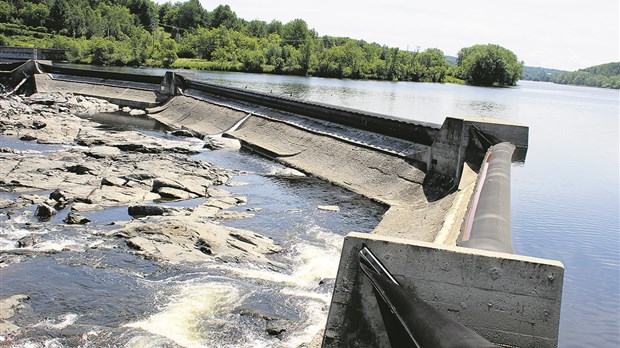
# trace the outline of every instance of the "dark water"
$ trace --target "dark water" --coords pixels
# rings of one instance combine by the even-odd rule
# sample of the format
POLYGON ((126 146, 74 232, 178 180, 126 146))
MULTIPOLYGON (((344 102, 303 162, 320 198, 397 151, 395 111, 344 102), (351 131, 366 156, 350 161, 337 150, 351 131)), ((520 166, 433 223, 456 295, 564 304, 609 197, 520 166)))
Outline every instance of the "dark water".
MULTIPOLYGON (((248 198, 248 204, 235 209, 242 211, 250 210, 255 216, 249 219, 221 221, 227 225, 251 230, 274 239, 284 250, 277 258, 287 269, 273 269, 251 264, 220 263, 212 260, 190 265, 164 265, 132 254, 124 242, 109 235, 115 221, 129 220, 126 207, 109 208, 101 212, 87 212, 83 214, 93 221, 86 227, 71 227, 61 223, 66 212, 60 213, 47 223, 39 224, 33 217, 33 207, 9 216, 0 210, 0 292, 2 299, 14 294, 28 294, 28 309, 21 311, 16 323, 25 330, 16 340, 0 342, 0 346, 31 347, 117 346, 138 347, 184 346, 188 347, 221 346, 250 347, 297 346, 310 340, 324 326, 344 234, 353 231, 368 232, 374 228, 385 211, 384 207, 342 189, 294 171, 248 152, 234 150, 204 151, 194 157, 231 169, 245 171, 233 180, 244 185, 220 188, 248 198), (288 330, 278 337, 266 334, 267 317, 288 330), (37 242, 33 247, 17 248, 17 240, 34 238, 37 242), (337 213, 318 210, 318 205, 338 205, 342 211, 337 213)), ((161 132, 160 125, 143 120, 132 120, 121 127, 125 116, 117 114, 93 117, 105 128, 117 131, 125 129, 137 130, 152 135, 182 140, 161 132)), ((30 150, 57 151, 63 149, 22 142, 8 137, 0 137, 1 145, 30 150)), ((198 199, 184 202, 165 202, 171 205, 199 205, 205 200, 198 199)), ((1 193, 0 198, 16 198, 15 193, 1 193)))
POLYGON ((409 119, 440 123, 448 116, 466 117, 473 116, 504 118, 523 123, 530 127, 529 148, 525 164, 512 166, 512 230, 516 253, 562 261, 566 267, 559 342, 561 347, 605 347, 620 346, 620 264, 619 189, 620 185, 619 144, 620 93, 616 90, 568 86, 522 81, 515 88, 487 88, 442 84, 360 81, 247 74, 195 72, 195 76, 231 86, 252 88, 258 90, 387 114, 409 119))
MULTIPOLYGON (((435 84, 344 80, 234 73, 196 72, 195 77, 238 87, 246 87, 266 92, 383 113, 409 119, 440 123, 448 116, 479 116, 503 118, 524 123, 530 127, 529 148, 525 164, 512 166, 512 229, 516 253, 563 261, 566 268, 559 339, 561 347, 620 347, 620 194, 619 141, 620 95, 617 90, 577 87, 522 81, 515 88, 489 88, 435 84)), ((328 194, 326 200, 331 201, 341 194, 328 194)), ((250 181, 260 178, 246 178, 250 181)))

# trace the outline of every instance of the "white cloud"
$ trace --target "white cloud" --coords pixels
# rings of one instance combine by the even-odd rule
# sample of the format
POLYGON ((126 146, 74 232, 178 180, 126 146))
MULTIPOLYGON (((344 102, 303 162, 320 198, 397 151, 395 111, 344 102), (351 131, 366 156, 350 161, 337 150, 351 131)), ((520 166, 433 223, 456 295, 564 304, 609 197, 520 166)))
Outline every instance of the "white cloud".
MULTIPOLYGON (((286 22, 296 18, 302 18, 321 35, 344 36, 394 46, 413 49, 417 46, 423 48, 436 47, 441 49, 447 54, 455 55, 460 48, 476 44, 492 43, 501 45, 511 50, 528 65, 572 70, 606 62, 620 61, 620 3, 616 0, 543 0, 472 0, 468 1, 446 0, 439 2, 423 1, 318 0, 310 1, 273 0, 223 0, 242 18, 247 20, 258 19, 269 21, 275 19, 286 22)), ((200 0, 208 11, 217 6, 218 2, 200 0)))

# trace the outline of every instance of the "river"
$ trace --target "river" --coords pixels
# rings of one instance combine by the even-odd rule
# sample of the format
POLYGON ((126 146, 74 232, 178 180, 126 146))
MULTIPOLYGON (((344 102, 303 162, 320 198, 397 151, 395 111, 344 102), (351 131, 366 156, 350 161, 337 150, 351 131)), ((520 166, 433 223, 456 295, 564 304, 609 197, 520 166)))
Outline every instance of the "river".
MULTIPOLYGON (((503 118, 523 123, 530 127, 529 149, 525 163, 512 165, 512 231, 515 253, 559 260, 566 266, 563 294, 559 347, 620 347, 620 238, 619 213, 620 195, 619 142, 620 94, 615 90, 569 86, 523 81, 513 88, 488 88, 446 84, 364 81, 235 73, 184 71, 211 82, 392 115, 397 117, 441 124, 446 116, 479 116, 503 118)), ((266 190, 277 190, 282 197, 297 197, 288 190, 301 190, 298 197, 277 208, 265 221, 259 222, 268 231, 271 225, 286 224, 287 235, 269 235, 289 243, 292 234, 302 231, 304 236, 293 240, 300 248, 307 240, 332 253, 344 233, 356 229, 356 221, 366 214, 372 217, 362 222, 361 230, 371 229, 382 209, 341 191, 333 192, 317 183, 299 185, 265 176, 268 165, 249 155, 239 163, 241 169, 253 168, 256 174, 245 179, 254 183, 245 194, 265 197, 261 204, 272 204, 271 193, 262 194, 251 187, 262 187, 266 190), (344 206, 346 214, 339 220, 325 220, 325 214, 314 212, 310 206, 335 202, 344 206), (290 224, 287 219, 269 220, 287 211, 289 205, 309 212, 290 224), (310 204, 302 203, 315 191, 320 192, 310 204), (346 201, 356 199, 347 210, 346 201)), ((148 318, 134 325, 155 332, 162 329, 155 324, 167 315, 174 316, 175 305, 190 307, 192 298, 187 299, 187 291, 172 295, 151 289, 159 282, 183 284, 190 278, 197 292, 219 296, 223 302, 239 300, 230 295, 238 280, 231 281, 225 273, 209 272, 189 278, 187 270, 168 270, 149 281, 149 285, 123 284, 122 289, 138 287, 140 291, 129 305, 145 297, 165 309, 158 311, 143 309, 148 318), (206 278, 223 283, 221 289, 207 285, 206 278)), ((236 296, 243 296, 243 290, 253 286, 264 289, 250 296, 255 310, 267 299, 282 300, 281 294, 295 292, 294 298, 308 298, 307 307, 300 311, 300 302, 285 300, 279 308, 262 309, 288 318, 298 316, 308 317, 325 310, 325 294, 314 290, 306 284, 289 285, 292 278, 261 280, 256 278, 274 276, 258 272, 241 278, 252 279, 236 296), (268 290, 275 282, 280 292, 268 290)), ((296 250, 290 258, 300 260, 298 270, 316 266, 306 258, 321 252, 316 250, 296 250)), ((269 341, 246 335, 240 345, 270 345, 269 341)), ((223 166, 237 163, 224 152, 215 162, 223 166)), ((221 342, 234 342, 240 336, 224 331, 221 342)), ((147 263, 136 265, 142 273, 155 273, 147 263)), ((64 266, 85 261, 83 257, 58 262, 64 266)), ((161 74, 163 70, 129 69, 133 72, 161 74)), ((60 325, 64 314, 60 310, 51 325, 60 325)), ((302 318, 304 325, 319 324, 302 318)), ((59 284, 58 293, 47 295, 51 298, 63 292, 59 284)), ((44 267, 39 261, 30 268, 44 267)), ((126 319, 137 313, 124 313, 126 319)), ((311 269, 306 275, 316 276, 311 269)), ((290 337, 290 345, 298 341, 290 337)), ((128 260, 116 260, 117 265, 128 260)), ((179 337, 188 338, 182 331, 179 337)), ((111 292, 109 298, 119 295, 111 292)), ((326 262, 337 262, 332 258, 326 262)))
POLYGON ((570 86, 520 80, 518 86, 510 88, 491 88, 444 84, 326 79, 322 78, 277 76, 235 73, 193 72, 196 78, 203 78, 218 83, 331 104, 339 105, 411 119, 441 124, 446 116, 479 116, 509 119, 528 125, 530 129, 529 147, 525 164, 513 165, 511 197, 512 218, 511 223, 515 253, 558 260, 565 264, 565 274, 559 343, 559 347, 605 347, 620 346, 620 234, 619 218, 620 192, 619 146, 620 92, 616 90, 570 86))

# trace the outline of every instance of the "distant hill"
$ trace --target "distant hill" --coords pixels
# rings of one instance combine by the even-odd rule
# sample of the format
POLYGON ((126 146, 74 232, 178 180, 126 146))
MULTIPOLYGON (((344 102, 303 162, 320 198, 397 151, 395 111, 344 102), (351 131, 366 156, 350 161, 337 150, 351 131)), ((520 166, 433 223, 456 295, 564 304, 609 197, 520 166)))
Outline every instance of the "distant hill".
POLYGON ((539 67, 523 66, 523 74, 522 78, 523 80, 551 82, 551 76, 555 74, 563 73, 567 72, 563 70, 539 67))
POLYGON ((620 62, 614 62, 590 67, 572 72, 564 72, 551 75, 551 82, 562 84, 566 84, 584 86, 620 89, 620 62))
MULTIPOLYGON (((561 84, 620 89, 620 62, 613 62, 586 68, 571 72, 563 70, 539 67, 524 66, 522 80, 550 82, 561 84)), ((457 65, 457 57, 445 55, 445 60, 452 65, 457 65)))
POLYGON ((584 71, 589 73, 611 77, 612 76, 620 76, 620 62, 612 62, 614 63, 601 64, 601 65, 594 66, 587 68, 579 70, 584 71))

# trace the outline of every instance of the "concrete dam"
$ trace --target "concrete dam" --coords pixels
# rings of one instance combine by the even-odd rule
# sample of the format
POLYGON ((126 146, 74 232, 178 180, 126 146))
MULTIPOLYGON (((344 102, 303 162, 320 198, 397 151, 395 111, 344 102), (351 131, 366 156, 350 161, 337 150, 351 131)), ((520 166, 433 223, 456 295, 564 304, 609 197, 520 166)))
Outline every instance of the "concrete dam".
POLYGON ((499 346, 530 347, 557 347, 564 268, 560 262, 513 254, 510 232, 510 163, 525 160, 528 143, 528 127, 505 120, 482 118, 447 118, 441 125, 405 120, 385 115, 219 85, 196 79, 190 74, 169 71, 163 76, 136 75, 59 67, 40 61, 32 61, 0 65, 0 79, 8 88, 7 93, 61 92, 97 97, 122 106, 145 109, 149 116, 173 128, 188 130, 201 137, 214 136, 236 139, 245 147, 282 164, 339 186, 387 206, 388 210, 372 234, 350 232, 345 238, 327 322, 321 341, 323 347, 395 347, 411 341, 418 346, 454 346, 435 337, 456 335, 466 329, 499 346), (429 310, 411 315, 400 310, 406 305, 394 300, 391 288, 369 274, 365 262, 396 284, 398 294, 413 305, 412 311, 429 310), (422 323, 428 316, 440 318, 422 323))

